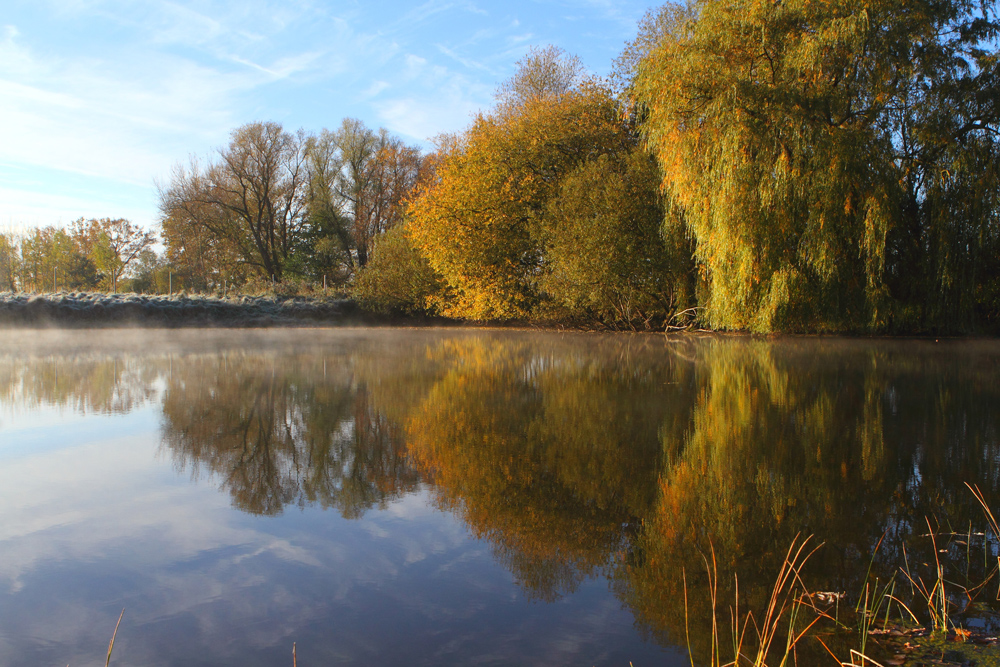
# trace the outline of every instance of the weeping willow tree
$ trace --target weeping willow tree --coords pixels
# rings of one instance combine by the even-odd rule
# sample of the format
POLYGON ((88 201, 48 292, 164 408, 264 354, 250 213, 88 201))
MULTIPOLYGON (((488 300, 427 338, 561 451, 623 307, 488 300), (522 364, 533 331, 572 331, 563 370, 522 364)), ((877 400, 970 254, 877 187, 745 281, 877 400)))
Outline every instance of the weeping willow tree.
POLYGON ((955 0, 694 0, 686 6, 670 5, 650 15, 621 61, 628 81, 626 89, 643 116, 648 145, 661 162, 664 192, 682 209, 694 238, 705 284, 702 300, 709 325, 723 329, 778 330, 902 330, 995 326, 999 315, 998 134, 1000 123, 996 3, 955 0))

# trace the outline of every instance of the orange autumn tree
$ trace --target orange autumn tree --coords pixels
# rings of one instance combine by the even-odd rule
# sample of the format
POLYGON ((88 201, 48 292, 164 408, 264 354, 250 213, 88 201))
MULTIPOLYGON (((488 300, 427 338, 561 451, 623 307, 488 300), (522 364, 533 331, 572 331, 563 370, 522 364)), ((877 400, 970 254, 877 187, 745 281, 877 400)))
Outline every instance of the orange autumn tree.
POLYGON ((598 343, 592 357, 580 358, 559 339, 495 341, 487 335, 450 340, 428 348, 425 357, 440 374, 406 418, 405 432, 410 460, 425 479, 431 482, 438 506, 457 513, 476 537, 488 540, 498 561, 511 571, 529 597, 551 601, 575 589, 583 580, 608 571, 627 549, 629 536, 655 503, 660 444, 657 437, 662 426, 688 407, 684 400, 662 400, 661 372, 680 380, 686 369, 633 350, 651 372, 638 374, 631 358, 625 362, 598 343))
POLYGON ((473 319, 513 319, 537 316, 553 309, 630 327, 634 320, 649 321, 646 310, 674 308, 671 285, 632 279, 634 274, 661 271, 667 254, 660 231, 663 215, 654 177, 649 179, 649 165, 632 157, 640 150, 633 124, 605 84, 584 76, 577 60, 551 47, 534 51, 522 61, 514 79, 500 86, 496 109, 478 116, 467 132, 440 141, 436 177, 426 184, 411 204, 409 232, 412 241, 448 285, 450 297, 442 310, 447 315, 473 319), (634 302, 635 285, 653 285, 664 295, 645 299, 652 307, 632 310, 614 305, 634 302), (589 200, 580 198, 583 185, 592 185, 602 192, 589 200), (605 291, 586 288, 600 285, 605 291))

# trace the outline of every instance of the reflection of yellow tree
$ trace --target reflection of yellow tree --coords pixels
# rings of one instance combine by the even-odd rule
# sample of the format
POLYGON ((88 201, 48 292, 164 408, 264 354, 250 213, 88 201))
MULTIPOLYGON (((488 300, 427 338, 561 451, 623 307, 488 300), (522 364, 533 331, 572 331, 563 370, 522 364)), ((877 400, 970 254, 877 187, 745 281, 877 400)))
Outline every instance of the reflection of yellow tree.
POLYGON ((281 358, 280 369, 274 356, 223 355, 174 365, 164 400, 164 442, 170 447, 181 466, 191 465, 196 475, 201 466, 218 475, 240 509, 257 514, 279 514, 287 504, 315 503, 339 509, 344 516, 356 517, 372 506, 382 505, 416 485, 417 476, 406 464, 406 452, 397 428, 369 404, 366 390, 356 387, 341 358, 335 372, 321 376, 322 365, 315 357, 281 358))
MULTIPOLYGON (((409 332, 404 339, 372 334, 361 344, 320 353, 310 347, 165 358, 88 356, 28 358, 0 357, 0 401, 69 405, 88 410, 124 410, 139 403, 164 379, 163 437, 180 465, 217 474, 237 505, 255 513, 276 513, 289 504, 319 503, 353 518, 416 487, 419 472, 432 482, 440 504, 457 512, 474 534, 487 540, 530 595, 549 600, 574 589, 585 577, 609 573, 616 593, 634 612, 641 628, 677 645, 685 642, 683 572, 688 574, 693 649, 700 658, 708 649, 707 592, 702 555, 713 544, 724 584, 739 573, 741 610, 760 610, 788 544, 800 532, 826 542, 805 577, 817 589, 860 592, 874 545, 888 532, 871 570, 884 580, 903 563, 901 544, 906 543, 911 563, 933 562, 923 517, 963 527, 982 521, 962 483, 979 484, 993 505, 1000 495, 994 462, 1000 457, 1000 371, 994 346, 969 343, 950 350, 928 344, 817 340, 672 339, 631 337, 409 332)), ((965 558, 959 551, 939 555, 947 562, 965 558)))
POLYGON ((628 548, 629 537, 655 498, 655 478, 660 453, 657 430, 663 420, 664 402, 653 399, 661 388, 656 372, 632 373, 629 367, 617 367, 617 358, 599 355, 592 358, 573 349, 514 342, 499 343, 473 339, 440 346, 435 355, 451 360, 449 369, 406 424, 411 453, 420 469, 430 475, 442 504, 459 512, 475 534, 491 541, 500 560, 513 571, 528 593, 548 600, 575 588, 579 581, 601 569, 628 548))
MULTIPOLYGON (((440 346, 440 332, 412 330, 377 337, 373 336, 358 346, 351 356, 352 367, 359 380, 364 382, 373 404, 377 405, 379 413, 397 423, 404 424, 411 412, 417 409, 435 385, 443 376, 449 364, 447 356, 436 352, 440 346)), ((465 334, 456 332, 455 337, 461 339, 465 334)))
MULTIPOLYGON (((936 464, 928 456, 928 426, 940 425, 933 450, 948 451, 947 442, 975 433, 980 443, 998 423, 981 397, 965 387, 947 360, 894 354, 893 346, 844 343, 749 342, 719 340, 700 348, 697 398, 689 432, 663 429, 666 462, 660 478, 659 500, 636 544, 637 557, 625 562, 617 574, 617 590, 633 609, 642 625, 668 641, 685 641, 683 573, 687 574, 691 635, 696 656, 707 657, 711 633, 709 591, 703 558, 713 547, 731 588, 733 574, 739 574, 740 608, 761 613, 786 549, 798 533, 813 534, 830 544, 813 557, 810 582, 823 590, 860 591, 872 551, 884 531, 889 533, 874 566, 883 579, 903 563, 899 545, 926 516, 944 510, 950 519, 965 523, 976 514, 963 499, 961 466, 936 464), (940 396, 943 386, 963 394, 959 401, 935 407, 927 396, 940 396), (951 477, 928 484, 913 477, 943 473, 951 477), (894 428, 891 450, 885 432, 894 428), (960 416, 961 427, 945 415, 960 416)), ((991 461, 1000 451, 995 438, 991 446, 970 446, 991 461)), ((982 470, 974 477, 995 491, 997 486, 982 470)), ((979 370, 979 387, 989 381, 979 370)))

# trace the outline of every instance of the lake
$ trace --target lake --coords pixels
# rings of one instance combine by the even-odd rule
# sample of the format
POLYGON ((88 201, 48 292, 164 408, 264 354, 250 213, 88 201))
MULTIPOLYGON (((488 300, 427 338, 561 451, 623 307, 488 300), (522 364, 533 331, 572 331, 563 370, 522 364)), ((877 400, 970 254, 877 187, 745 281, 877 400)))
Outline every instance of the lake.
POLYGON ((997 563, 997 543, 966 483, 978 487, 993 508, 1000 499, 1000 343, 961 341, 571 334, 476 330, 240 330, 0 331, 0 665, 101 665, 122 608, 112 665, 291 665, 294 642, 299 665, 378 664, 688 665, 688 649, 702 662, 711 652, 710 574, 713 557, 722 601, 737 593, 743 610, 763 608, 790 544, 820 545, 801 573, 808 587, 856 599, 875 578, 916 599, 912 582, 947 567, 954 618, 1000 628, 986 609, 996 596, 997 580, 975 589, 997 563))

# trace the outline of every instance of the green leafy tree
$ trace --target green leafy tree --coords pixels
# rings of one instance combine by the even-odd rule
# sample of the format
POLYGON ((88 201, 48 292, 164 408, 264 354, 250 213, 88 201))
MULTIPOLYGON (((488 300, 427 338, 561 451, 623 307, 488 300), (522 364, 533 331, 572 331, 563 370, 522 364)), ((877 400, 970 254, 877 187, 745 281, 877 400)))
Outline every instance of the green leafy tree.
POLYGON ((50 291, 56 289, 89 290, 97 286, 100 281, 98 271, 90 255, 90 247, 86 239, 81 236, 73 225, 69 231, 49 226, 32 230, 11 242, 11 254, 16 260, 11 266, 14 280, 20 289, 38 292, 50 291))
POLYGON ((419 179, 422 161, 419 148, 407 145, 384 129, 371 130, 361 121, 347 117, 336 131, 323 130, 319 135, 309 139, 307 146, 309 177, 307 206, 313 251, 318 255, 324 274, 342 265, 347 275, 368 264, 377 237, 402 222, 405 200, 419 179))
POLYGON ((0 233, 0 291, 14 291, 17 286, 16 278, 18 269, 19 257, 19 253, 16 238, 9 234, 0 233))
POLYGON ((164 257, 151 248, 147 248, 141 252, 136 259, 133 271, 134 276, 131 281, 131 291, 138 293, 146 293, 163 294, 168 292, 171 280, 170 273, 172 268, 164 257))
MULTIPOLYGON (((333 278, 336 283, 346 283, 354 267, 353 244, 350 220, 337 193, 337 184, 341 178, 343 166, 338 147, 337 134, 324 129, 318 135, 309 137, 307 144, 308 185, 306 190, 308 224, 305 241, 310 251, 309 267, 313 273, 333 278)), ((299 270, 305 274, 310 270, 299 270)))
POLYGON ((430 313, 435 311, 442 299, 443 283, 428 262, 411 243, 404 225, 387 231, 377 239, 372 257, 367 265, 359 271, 352 287, 352 293, 366 308, 379 312, 430 313))
POLYGON ((660 328, 676 314, 694 305, 692 248, 678 216, 674 216, 674 226, 663 233, 663 222, 666 215, 658 188, 659 172, 651 156, 640 150, 633 150, 621 155, 603 155, 584 164, 562 181, 559 192, 548 204, 545 240, 548 270, 540 284, 556 305, 571 317, 582 317, 620 328, 660 328))
POLYGON ((53 272, 53 246, 52 242, 55 232, 53 227, 37 228, 26 233, 20 238, 20 256, 18 282, 23 290, 37 292, 52 288, 53 272))

